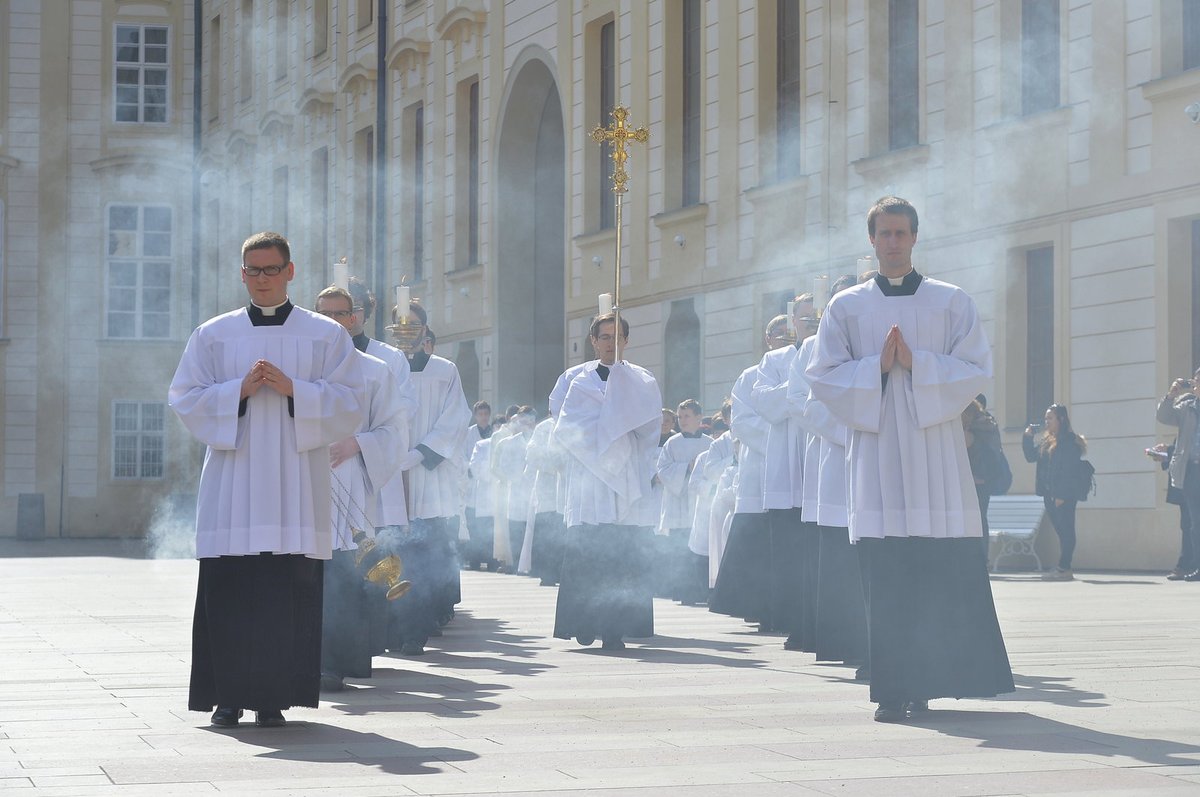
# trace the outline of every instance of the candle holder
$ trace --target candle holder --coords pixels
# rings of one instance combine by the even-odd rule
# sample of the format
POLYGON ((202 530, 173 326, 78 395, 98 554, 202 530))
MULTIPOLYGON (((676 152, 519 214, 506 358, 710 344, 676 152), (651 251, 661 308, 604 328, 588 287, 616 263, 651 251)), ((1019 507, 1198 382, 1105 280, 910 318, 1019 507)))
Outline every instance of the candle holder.
POLYGON ((391 333, 395 345, 407 354, 413 353, 420 344, 423 338, 424 326, 420 321, 407 313, 407 306, 405 314, 400 314, 398 305, 392 312, 393 323, 385 328, 391 333))

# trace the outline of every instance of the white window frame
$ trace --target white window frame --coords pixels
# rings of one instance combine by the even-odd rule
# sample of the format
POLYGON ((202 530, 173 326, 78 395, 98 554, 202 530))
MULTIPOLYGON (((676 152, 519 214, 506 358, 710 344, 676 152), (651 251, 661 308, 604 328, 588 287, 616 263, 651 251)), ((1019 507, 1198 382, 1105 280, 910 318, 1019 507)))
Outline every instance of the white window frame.
POLYGON ((111 477, 115 481, 151 480, 156 481, 165 479, 166 445, 165 424, 167 407, 165 402, 157 401, 113 400, 112 413, 111 477), (121 411, 134 410, 133 428, 121 429, 118 424, 129 419, 121 411), (131 462, 119 461, 119 453, 131 451, 133 458, 131 462), (153 460, 150 454, 157 455, 157 464, 153 460), (132 473, 121 471, 126 468, 132 468, 132 473))
POLYGON ((173 299, 173 281, 175 249, 175 210, 171 206, 157 203, 113 202, 105 207, 105 297, 104 338, 120 340, 166 340, 171 338, 171 310, 173 299), (146 239, 145 218, 147 209, 164 210, 169 214, 168 241, 169 254, 146 254, 146 239), (115 208, 135 208, 137 213, 137 222, 134 230, 112 228, 112 213, 115 208), (156 289, 166 289, 165 311, 147 310, 146 293, 156 289), (113 334, 114 314, 131 314, 135 323, 131 334, 113 334), (114 233, 133 233, 135 251, 114 252, 114 233), (147 335, 145 329, 148 315, 165 315, 165 328, 161 334, 147 335), (165 285, 147 285, 147 267, 164 267, 168 278, 165 285), (116 267, 128 265, 136 267, 136 277, 133 284, 115 282, 116 267), (117 291, 131 291, 134 299, 131 307, 117 309, 117 291))
MULTIPOLYGON (((171 30, 169 25, 119 22, 114 24, 112 60, 113 72, 113 120, 115 124, 131 125, 136 124, 169 124, 171 115, 171 30), (119 78, 121 70, 135 70, 137 74, 137 119, 119 119, 118 109, 133 107, 131 102, 121 103, 121 88, 133 87, 132 83, 121 84, 119 78), (159 107, 159 103, 148 104, 146 98, 147 92, 158 87, 147 85, 147 73, 162 73, 162 99, 163 119, 146 121, 147 107, 159 107), (151 29, 162 30, 166 36, 162 47, 165 51, 163 63, 146 61, 146 32, 151 29), (120 43, 120 33, 124 29, 138 29, 137 61, 119 61, 121 48, 131 46, 120 43)), ((159 45, 148 45, 157 49, 159 45)))

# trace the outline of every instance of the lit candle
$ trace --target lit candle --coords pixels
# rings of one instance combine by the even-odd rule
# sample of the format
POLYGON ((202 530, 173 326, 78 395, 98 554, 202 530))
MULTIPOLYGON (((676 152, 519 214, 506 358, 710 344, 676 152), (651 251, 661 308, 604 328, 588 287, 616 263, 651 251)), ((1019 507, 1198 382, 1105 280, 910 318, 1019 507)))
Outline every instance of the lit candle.
POLYGON ((610 314, 613 312, 613 296, 609 293, 603 293, 598 296, 598 314, 602 316, 610 314))
POLYGON ((397 321, 409 318, 410 313, 411 291, 409 286, 400 285, 395 287, 395 300, 397 317, 397 321))
POLYGON ((829 278, 825 275, 822 275, 813 277, 813 303, 814 309, 818 314, 824 311, 829 298, 829 278))
POLYGON ((333 268, 334 277, 333 280, 333 285, 347 290, 349 286, 349 267, 347 262, 343 259, 334 263, 333 268))
POLYGON ((795 301, 788 301, 786 313, 787 317, 787 328, 790 336, 795 337, 796 333, 796 329, 794 321, 794 315, 795 301))

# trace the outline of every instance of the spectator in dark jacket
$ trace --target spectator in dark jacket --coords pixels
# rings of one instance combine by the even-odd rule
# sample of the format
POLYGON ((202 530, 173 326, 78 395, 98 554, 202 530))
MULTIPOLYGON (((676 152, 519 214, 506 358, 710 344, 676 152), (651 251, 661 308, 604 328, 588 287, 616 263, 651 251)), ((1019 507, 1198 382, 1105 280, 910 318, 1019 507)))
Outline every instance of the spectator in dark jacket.
POLYGON ((999 471, 1008 469, 1004 466, 999 428, 996 420, 986 409, 981 396, 969 404, 963 412, 962 417, 969 461, 975 485, 982 521, 984 554, 989 555, 990 541, 987 514, 993 488, 1004 476, 999 471))
MULTIPOLYGON (((1176 427, 1179 431, 1168 467, 1171 485, 1181 491, 1191 524, 1191 538, 1193 555, 1200 550, 1200 483, 1200 403, 1200 370, 1196 370, 1192 379, 1175 379, 1166 395, 1159 403, 1156 415, 1158 422, 1176 427)), ((1200 581, 1200 570, 1194 570, 1183 578, 1188 581, 1200 581)), ((1192 564, 1200 566, 1194 559, 1192 564)))
POLYGON ((1060 542, 1060 558, 1058 567, 1042 575, 1044 580, 1057 581, 1073 580, 1072 559, 1076 544, 1075 513, 1078 496, 1076 482, 1073 476, 1086 449, 1086 440, 1073 431, 1066 406, 1055 403, 1046 410, 1044 427, 1039 435, 1037 427, 1031 425, 1026 428, 1023 438, 1023 447, 1026 461, 1037 463, 1035 481, 1035 493, 1043 497, 1046 509, 1060 542))

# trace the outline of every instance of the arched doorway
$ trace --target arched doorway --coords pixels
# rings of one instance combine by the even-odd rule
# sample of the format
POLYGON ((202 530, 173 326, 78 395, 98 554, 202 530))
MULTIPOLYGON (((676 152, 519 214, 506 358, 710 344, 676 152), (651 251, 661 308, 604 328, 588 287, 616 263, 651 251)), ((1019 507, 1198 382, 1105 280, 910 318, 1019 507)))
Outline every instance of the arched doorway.
POLYGON ((492 406, 528 403, 543 410, 549 393, 565 364, 565 226, 566 186, 564 128, 559 93, 547 60, 533 54, 515 64, 501 117, 494 196, 496 226, 497 393, 492 406))

